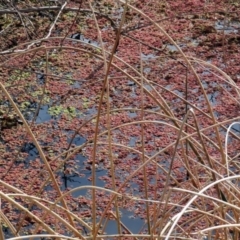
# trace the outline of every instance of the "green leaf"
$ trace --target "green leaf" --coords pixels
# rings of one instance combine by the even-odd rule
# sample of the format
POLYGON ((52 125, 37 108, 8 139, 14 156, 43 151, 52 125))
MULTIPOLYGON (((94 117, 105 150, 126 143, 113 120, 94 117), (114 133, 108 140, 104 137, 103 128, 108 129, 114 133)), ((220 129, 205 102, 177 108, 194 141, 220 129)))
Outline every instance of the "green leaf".
POLYGON ((31 106, 30 102, 26 101, 27 102, 22 102, 20 106, 23 110, 24 109, 28 107, 30 104, 31 106))
POLYGON ((48 113, 53 116, 55 116, 61 114, 63 110, 63 107, 61 106, 52 106, 54 107, 50 107, 48 110, 48 113))

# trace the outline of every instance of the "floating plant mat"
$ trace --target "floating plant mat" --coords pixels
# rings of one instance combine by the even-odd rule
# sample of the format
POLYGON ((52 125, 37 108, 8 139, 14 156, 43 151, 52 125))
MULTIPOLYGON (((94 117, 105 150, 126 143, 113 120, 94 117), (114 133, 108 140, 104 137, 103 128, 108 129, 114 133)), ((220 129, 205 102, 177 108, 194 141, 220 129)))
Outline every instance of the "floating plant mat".
MULTIPOLYGON (((87 143, 87 140, 93 138, 96 120, 91 118, 97 111, 99 96, 98 92, 101 88, 102 81, 83 82, 73 78, 74 73, 69 72, 58 74, 59 67, 50 66, 52 72, 49 76, 41 75, 35 75, 36 84, 31 82, 25 87, 26 95, 22 94, 21 98, 15 99, 23 114, 31 126, 33 120, 32 130, 37 136, 43 150, 49 160, 63 191, 86 185, 90 185, 92 176, 92 143, 87 143), (79 147, 86 143, 86 146, 74 155, 63 164, 64 155, 52 161, 56 156, 69 149, 79 147), (79 130, 78 129, 85 121, 90 121, 79 130), (45 86, 45 93, 42 91, 45 86), (33 99, 38 100, 33 103, 33 99)), ((136 122, 141 120, 140 87, 135 83, 123 77, 121 84, 113 79, 112 84, 113 93, 110 102, 112 108, 122 107, 130 110, 112 112, 110 116, 113 128, 125 123, 133 123, 128 125, 112 130, 112 157, 114 158, 116 186, 120 186, 130 174, 134 172, 142 163, 141 150, 142 143, 141 136, 141 124, 136 122)), ((2 132, 2 143, 10 145, 6 152, 6 161, 14 161, 13 165, 6 168, 10 172, 31 170, 33 179, 37 181, 30 191, 39 191, 38 181, 43 181, 47 175, 42 174, 40 178, 36 178, 39 169, 45 169, 40 159, 38 151, 30 139, 26 143, 26 134, 21 123, 2 132), (17 144, 19 152, 14 151, 17 144), (9 139, 8 135, 14 137, 9 139)), ((144 94, 144 117, 147 122, 143 125, 144 131, 145 161, 159 151, 176 140, 177 132, 163 124, 170 123, 167 119, 157 114, 163 114, 160 107, 144 94), (162 121, 154 123, 155 118, 162 121)), ((154 195, 160 198, 164 188, 173 148, 172 147, 157 155, 146 167, 149 189, 153 189, 149 193, 148 197, 154 200, 154 195)), ((106 114, 100 118, 100 132, 106 133, 99 137, 99 144, 97 148, 96 169, 96 186, 111 188, 111 168, 107 142, 106 114)), ((184 82, 165 80, 165 88, 159 88, 158 83, 154 84, 147 83, 143 85, 149 93, 156 89, 162 94, 174 113, 178 115, 180 120, 184 115, 186 104, 183 100, 185 96, 184 82)), ((212 107, 218 109, 221 99, 219 97, 221 89, 232 90, 228 85, 222 85, 216 81, 204 81, 211 76, 211 72, 207 68, 202 71, 199 71, 204 89, 209 92, 207 96, 212 107)), ((143 204, 122 200, 118 202, 122 208, 122 222, 129 225, 133 216, 136 222, 130 230, 136 232, 135 225, 144 225, 140 218, 144 218, 143 204)), ((85 189, 74 192, 71 196, 72 211, 79 211, 87 222, 90 222, 91 212, 91 191, 85 189), (82 203, 76 206, 78 202, 82 203)), ((124 189, 124 194, 132 194, 144 199, 144 176, 142 172, 132 178, 124 189)), ((176 187, 176 182, 188 182, 186 167, 178 156, 173 164, 172 178, 168 185, 176 187)), ((204 98, 198 86, 188 88, 188 101, 203 111, 205 110, 204 98)), ((109 199, 103 191, 96 193, 99 198, 97 202, 100 213, 109 199)), ((19 177, 19 182, 15 186, 22 187, 25 191, 29 191, 27 186, 23 186, 25 182, 29 181, 29 177, 19 177)), ((116 232, 112 226, 116 224, 116 220, 111 220, 107 225, 105 231, 110 234, 116 232)), ((50 182, 44 189, 50 197, 54 195, 54 189, 50 182)), ((207 177, 207 173, 201 172, 201 167, 195 167, 195 171, 199 171, 199 176, 203 179, 207 177)), ((13 110, 8 103, 3 101, 2 108, 13 110)), ((16 97, 21 88, 13 89, 12 95, 16 97)), ((172 70, 179 71, 181 66, 172 65, 172 70)), ((209 132, 207 137, 212 138, 216 136, 209 132)), ((102 104, 107 104, 105 96, 102 104)), ((175 78, 170 72, 170 79, 175 78)), ((204 127, 204 120, 199 123, 204 127)), ((188 154, 194 156, 190 149, 188 154)), ((190 87, 194 83, 189 80, 190 87)), ((231 169, 235 171, 236 167, 231 169)))
MULTIPOLYGON (((100 39, 91 13, 86 10, 90 7, 83 1, 79 15, 76 11, 63 13, 56 23, 50 37, 41 42, 41 46, 32 45, 28 52, 21 54, 17 51, 28 47, 28 43, 16 49, 16 52, 8 52, 8 61, 0 70, 1 81, 20 110, 41 147, 63 194, 75 188, 80 188, 65 198, 68 208, 75 216, 73 220, 79 232, 86 238, 92 232, 85 225, 92 226, 93 206, 95 206, 97 223, 103 218, 100 227, 107 234, 117 234, 117 208, 122 233, 146 233, 149 223, 154 234, 160 234, 164 226, 171 227, 172 222, 192 197, 191 193, 177 191, 176 189, 199 191, 209 184, 227 174, 226 167, 221 149, 224 145, 227 129, 233 121, 237 121, 239 117, 239 23, 222 14, 223 2, 214 7, 208 3, 195 3, 151 1, 147 4, 133 3, 166 30, 184 52, 199 78, 197 79, 174 43, 152 24, 131 9, 127 9, 126 20, 121 29, 121 36, 108 75, 108 82, 102 94, 106 71, 100 39), (118 195, 106 209, 113 194, 107 191, 117 191, 123 195, 118 195), (96 187, 103 188, 95 190, 96 200, 92 196, 93 192, 92 188, 93 180, 96 187), (232 81, 215 68, 211 64, 226 72, 232 81), (193 110, 184 123, 183 121, 189 109, 193 110), (76 220, 80 217, 86 224, 76 220), (104 228, 104 220, 109 221, 104 228), (178 142, 178 137, 185 138, 178 142), (181 127, 182 134, 178 135, 181 127)), ((37 196, 53 202, 59 197, 52 180, 48 180, 49 174, 37 148, 19 116, 3 93, 0 97, 0 121, 1 125, 0 140, 0 179, 28 194, 37 196)), ((191 211, 181 217, 172 238, 185 237, 196 237, 196 231, 206 228, 205 222, 220 224, 213 215, 220 216, 215 208, 216 201, 202 197, 191 203, 191 211), (201 215, 204 209, 213 214, 206 217, 201 215), (191 225, 194 219, 196 226, 191 225)), ((99 26, 108 63, 124 8, 113 1, 101 1, 92 4, 96 9, 99 26)), ((39 223, 31 217, 24 217, 14 206, 13 215, 6 199, 2 200, 3 212, 16 226, 23 219, 20 234, 31 234, 39 223)), ((239 173, 238 155, 239 151, 239 125, 232 127, 228 140, 229 176, 239 173)), ((43 221, 59 233, 74 236, 70 229, 52 216, 48 215, 43 221)), ((206 194, 229 202, 232 198, 228 186, 219 184, 220 191, 214 187, 209 189, 206 194)), ((39 37, 44 37, 52 23, 48 18, 54 15, 53 11, 49 16, 27 16, 31 19, 45 20, 39 26, 39 37)), ((35 204, 20 197, 13 197, 19 203, 38 216, 43 217, 43 210, 35 204)), ((5 38, 0 34, 0 49, 8 49, 7 45, 14 41, 14 37, 3 27, 5 38)), ((69 222, 64 211, 54 207, 53 211, 69 222)), ((20 31, 24 32, 23 28, 13 30, 20 39, 25 39, 20 31)), ((238 189, 238 179, 231 182, 238 189)), ((0 186, 2 192, 10 192, 5 187, 0 186)), ((226 213, 231 213, 233 209, 226 209, 226 213)), ((7 237, 13 236, 8 230, 7 237)), ((46 231, 39 229, 39 234, 46 231)), ((235 10, 228 14, 236 14, 235 10)), ((32 20, 32 28, 36 23, 32 20)), ((43 203, 50 207, 50 203, 43 203)), ((37 40, 33 34, 32 39, 37 40)))

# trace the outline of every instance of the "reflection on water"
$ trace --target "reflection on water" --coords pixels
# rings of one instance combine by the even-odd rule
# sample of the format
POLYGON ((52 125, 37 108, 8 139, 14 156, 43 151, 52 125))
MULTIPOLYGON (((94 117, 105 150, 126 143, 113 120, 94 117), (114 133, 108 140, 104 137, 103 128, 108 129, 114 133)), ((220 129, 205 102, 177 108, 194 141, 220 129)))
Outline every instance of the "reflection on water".
POLYGON ((43 123, 48 121, 52 119, 52 117, 48 112, 49 107, 48 105, 45 105, 41 106, 41 107, 39 111, 39 113, 36 120, 36 123, 43 123))
POLYGON ((238 33, 238 29, 240 28, 240 22, 232 21, 233 22, 221 21, 217 21, 215 24, 215 29, 218 31, 223 31, 225 35, 226 34, 229 34, 234 33, 234 34, 238 33))

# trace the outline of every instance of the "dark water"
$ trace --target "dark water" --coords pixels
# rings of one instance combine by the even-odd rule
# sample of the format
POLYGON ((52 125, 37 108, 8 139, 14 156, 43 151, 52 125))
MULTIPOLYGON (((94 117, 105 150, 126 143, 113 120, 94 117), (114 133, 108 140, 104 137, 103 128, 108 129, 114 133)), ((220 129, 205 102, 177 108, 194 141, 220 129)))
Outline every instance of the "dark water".
MULTIPOLYGON (((76 154, 75 158, 79 163, 79 172, 85 175, 81 177, 76 174, 70 175, 64 175, 63 173, 59 173, 62 179, 62 183, 61 190, 71 189, 76 188, 82 186, 91 185, 91 181, 87 180, 92 176, 92 171, 85 169, 84 164, 87 160, 87 158, 81 154, 76 154)), ((140 218, 133 217, 133 213, 125 209, 120 209, 121 215, 121 222, 133 233, 137 233, 141 230, 144 225, 144 220, 140 218)), ((33 143, 26 143, 22 147, 21 151, 29 154, 25 162, 31 161, 39 157, 38 151, 33 143)), ((48 113, 49 105, 43 105, 40 109, 39 113, 36 119, 36 123, 40 124, 48 121, 54 118, 48 113)), ((105 182, 99 179, 100 177, 109 175, 108 173, 104 168, 100 168, 96 170, 96 186, 104 188, 105 182)), ((114 220, 109 220, 106 226, 105 232, 108 234, 117 234, 117 222, 114 220)), ((77 134, 71 143, 75 146, 80 146, 86 142, 85 138, 77 134)), ((86 196, 89 189, 84 189, 76 191, 72 194, 73 197, 86 196)), ((68 142, 69 144, 74 133, 73 131, 69 131, 69 137, 68 142)), ((129 144, 134 146, 136 139, 132 138, 129 144)))
POLYGON ((52 119, 52 117, 48 112, 48 108, 50 108, 46 105, 45 105, 41 107, 39 111, 39 113, 36 120, 36 123, 41 123, 46 122, 52 119))

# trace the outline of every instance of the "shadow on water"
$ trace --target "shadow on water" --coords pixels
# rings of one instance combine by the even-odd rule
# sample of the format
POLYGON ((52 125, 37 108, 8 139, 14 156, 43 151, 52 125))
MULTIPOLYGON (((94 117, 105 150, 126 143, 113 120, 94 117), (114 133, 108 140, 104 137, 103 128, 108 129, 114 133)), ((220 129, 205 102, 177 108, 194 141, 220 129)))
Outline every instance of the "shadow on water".
MULTIPOLYGON (((87 159, 88 158, 81 154, 77 154, 75 158, 78 163, 78 169, 79 175, 77 174, 69 176, 63 175, 62 177, 65 189, 71 187, 69 188, 74 188, 87 185, 91 185, 91 181, 87 180, 91 177, 92 173, 91 170, 87 170, 84 166, 87 159)), ((74 131, 69 131, 69 136, 68 143, 70 143, 74 146, 76 147, 80 146, 86 142, 85 138, 77 134, 71 143, 71 137, 74 133, 74 131)), ((104 182, 98 179, 100 177, 107 174, 107 171, 102 170, 104 169, 100 169, 96 171, 97 183, 96 181, 97 186, 104 187, 104 182)), ((88 189, 82 189, 84 190, 79 190, 71 194, 75 197, 76 197, 80 195, 86 194, 88 189)))
MULTIPOLYGON (((87 159, 84 155, 79 154, 74 158, 78 161, 79 173, 81 173, 81 175, 76 174, 70 175, 62 175, 63 184, 62 186, 62 190, 71 189, 83 186, 87 186, 92 185, 91 181, 89 179, 92 175, 92 171, 90 170, 86 170, 84 167, 84 161, 85 163, 87 159)), ((96 186, 100 187, 104 187, 105 183, 101 180, 99 178, 107 175, 107 171, 103 169, 99 169, 97 170, 96 171, 96 186)), ((78 197, 84 195, 86 195, 89 189, 87 188, 83 188, 85 189, 78 190, 72 193, 73 198, 74 197, 78 197)))

